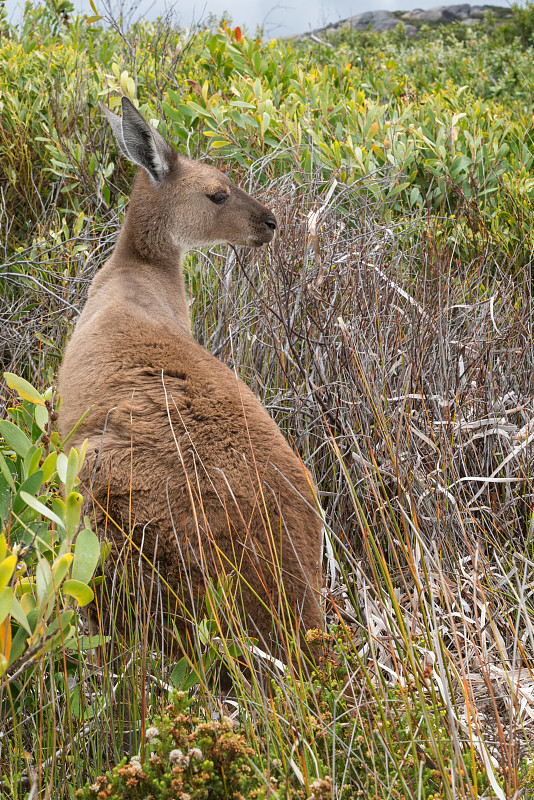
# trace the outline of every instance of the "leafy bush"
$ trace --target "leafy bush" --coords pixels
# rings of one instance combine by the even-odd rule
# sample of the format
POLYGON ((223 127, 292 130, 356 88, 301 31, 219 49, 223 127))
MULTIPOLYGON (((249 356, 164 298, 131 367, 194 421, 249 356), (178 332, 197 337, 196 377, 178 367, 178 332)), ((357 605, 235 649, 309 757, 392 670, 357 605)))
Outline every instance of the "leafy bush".
POLYGON ((245 164, 264 157, 262 172, 264 180, 291 170, 308 175, 319 169, 325 181, 332 175, 349 184, 362 176, 390 175, 389 181, 377 181, 374 190, 387 218, 402 219, 415 208, 430 210, 439 217, 445 236, 469 247, 477 236, 458 220, 463 205, 473 206, 484 228, 482 239, 503 253, 514 253, 519 268, 530 256, 529 233, 532 228, 532 123, 530 93, 519 107, 517 90, 523 90, 533 72, 530 52, 512 53, 512 44, 488 51, 488 33, 472 30, 465 41, 441 31, 428 41, 414 42, 373 35, 370 48, 364 47, 366 34, 357 34, 334 49, 304 43, 252 40, 224 26, 215 33, 201 32, 192 40, 173 28, 163 29, 159 23, 138 23, 131 32, 141 61, 113 29, 102 30, 78 18, 54 32, 47 23, 47 11, 27 7, 24 36, 3 41, 0 47, 0 84, 5 100, 0 130, 7 209, 14 221, 9 243, 11 253, 38 224, 39 211, 53 196, 66 217, 115 203, 117 169, 97 134, 102 125, 96 121, 98 98, 105 98, 113 109, 120 100, 115 93, 126 93, 174 141, 193 155, 206 151, 213 157, 245 164), (64 75, 78 74, 78 81, 64 81, 64 75))
POLYGON ((88 518, 81 524, 83 496, 76 490, 77 476, 83 464, 85 450, 71 449, 68 457, 60 450, 57 432, 52 431, 52 424, 57 415, 53 408, 51 391, 41 394, 23 379, 6 373, 7 384, 18 392, 22 402, 7 411, 10 419, 0 421, 0 516, 3 531, 0 535, 0 674, 24 672, 40 654, 71 646, 78 626, 74 605, 85 606, 95 597, 91 585, 94 572, 101 559, 101 545, 90 527, 88 518))
POLYGON ((201 720, 190 712, 194 701, 181 691, 146 731, 146 743, 142 757, 126 758, 107 775, 97 777, 93 784, 77 792, 77 797, 83 800, 138 800, 186 800, 193 797, 199 800, 224 800, 228 798, 263 798, 267 796, 261 789, 261 781, 250 766, 250 758, 254 753, 241 733, 235 731, 232 721, 225 717, 221 722, 201 720))
MULTIPOLYGON (((503 798, 532 796, 532 737, 528 736, 532 695, 532 406, 534 350, 532 344, 532 52, 528 41, 488 21, 477 28, 421 29, 416 40, 401 34, 340 34, 330 47, 313 42, 262 42, 224 25, 192 35, 161 22, 104 28, 72 15, 67 0, 51 0, 41 8, 27 7, 21 33, 9 28, 0 13, 0 171, 3 268, 0 277, 0 342, 8 384, 21 394, 1 423, 0 468, 0 793, 11 800, 46 795, 71 799, 87 781, 101 793, 144 792, 148 778, 168 793, 171 769, 186 792, 309 798, 503 798), (317 478, 334 550, 327 553, 325 610, 331 635, 316 643, 321 653, 311 678, 263 660, 245 635, 223 642, 215 618, 225 605, 225 585, 213 588, 211 614, 195 627, 194 654, 174 662, 134 581, 129 616, 135 624, 131 642, 112 629, 105 638, 89 638, 78 610, 99 583, 93 571, 107 554, 84 518, 76 477, 85 453, 64 450, 53 429, 58 399, 48 390, 67 334, 96 268, 108 255, 125 208, 131 172, 103 131, 98 99, 114 108, 124 93, 183 151, 235 166, 238 181, 276 210, 281 232, 271 248, 249 255, 220 250, 191 254, 187 267, 195 337, 238 371, 257 392, 317 478), (214 688, 220 669, 232 675, 236 698, 226 702, 214 688), (189 691, 157 720, 171 686, 189 691), (187 757, 197 745, 202 752, 201 770, 187 757), (162 766, 149 760, 161 748, 162 766)), ((103 582, 109 600, 117 600, 117 585, 103 582)))

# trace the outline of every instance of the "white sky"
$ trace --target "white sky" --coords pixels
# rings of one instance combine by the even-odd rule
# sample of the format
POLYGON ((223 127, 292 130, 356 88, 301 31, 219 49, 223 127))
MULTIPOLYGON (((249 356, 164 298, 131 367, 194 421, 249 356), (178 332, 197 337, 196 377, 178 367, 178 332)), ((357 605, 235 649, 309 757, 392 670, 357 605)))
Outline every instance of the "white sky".
MULTIPOLYGON (((247 28, 249 32, 254 33, 257 25, 264 25, 266 35, 281 36, 304 32, 366 11, 384 9, 391 11, 433 7, 452 4, 435 0, 175 0, 141 0, 135 19, 141 16, 153 18, 162 13, 169 7, 173 7, 177 20, 186 27, 212 13, 218 16, 227 11, 234 24, 247 28)), ((5 6, 13 22, 19 18, 23 0, 5 0, 5 6)), ((72 0, 76 9, 90 13, 89 0, 72 0)), ((480 0, 480 5, 485 4, 506 6, 511 4, 505 0, 480 0)), ((95 0, 96 10, 103 11, 103 0, 95 0)), ((125 7, 131 8, 133 0, 126 0, 125 7)), ((117 7, 119 0, 110 0, 117 7)))

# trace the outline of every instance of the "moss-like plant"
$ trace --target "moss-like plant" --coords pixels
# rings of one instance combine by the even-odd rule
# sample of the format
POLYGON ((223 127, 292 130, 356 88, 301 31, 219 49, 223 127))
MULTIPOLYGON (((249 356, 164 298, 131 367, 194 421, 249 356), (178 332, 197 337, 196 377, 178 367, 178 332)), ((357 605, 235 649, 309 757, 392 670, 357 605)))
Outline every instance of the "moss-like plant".
POLYGON ((79 800, 172 800, 222 800, 226 798, 262 798, 265 784, 249 764, 253 753, 242 733, 234 729, 234 723, 228 718, 217 721, 204 721, 191 713, 192 700, 183 692, 177 692, 162 714, 146 732, 146 743, 142 755, 123 760, 110 772, 97 778, 94 783, 76 792, 79 800))

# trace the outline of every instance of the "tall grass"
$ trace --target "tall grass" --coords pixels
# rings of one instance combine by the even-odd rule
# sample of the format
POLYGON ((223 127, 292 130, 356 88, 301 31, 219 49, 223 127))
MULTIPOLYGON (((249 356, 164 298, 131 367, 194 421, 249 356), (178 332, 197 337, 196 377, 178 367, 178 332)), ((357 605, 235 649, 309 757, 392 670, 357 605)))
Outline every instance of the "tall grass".
MULTIPOLYGON (((311 665, 282 626, 278 633, 287 657, 270 658, 246 634, 238 605, 228 605, 230 576, 210 588, 209 614, 196 618, 186 656, 177 651, 172 637, 163 634, 162 599, 169 591, 152 564, 133 549, 99 587, 98 639, 79 615, 70 645, 36 649, 33 658, 16 660, 0 679, 0 795, 3 799, 70 798, 87 783, 83 797, 177 797, 170 776, 202 797, 353 798, 529 798, 534 788, 532 729, 534 716, 533 527, 534 353, 530 248, 527 238, 518 245, 522 267, 517 270, 512 247, 494 252, 495 233, 482 210, 456 187, 454 201, 461 242, 443 234, 442 219, 419 208, 399 210, 390 188, 399 177, 384 168, 347 186, 333 169, 327 176, 311 137, 305 162, 285 142, 232 177, 276 212, 281 233, 269 249, 251 252, 222 247, 190 255, 186 268, 195 337, 251 385, 315 477, 325 517, 324 632, 308 634, 316 662, 311 665), (172 688, 185 692, 174 709, 167 705, 172 688), (126 773, 111 772, 126 757, 126 773), (188 756, 197 747, 204 761, 188 756), (184 762, 169 754, 181 748, 184 762)), ((10 243, 12 197, 0 191, 3 254, 0 341, 3 369, 27 375, 40 390, 52 383, 64 344, 95 272, 111 250, 123 209, 124 176, 117 164, 108 175, 109 157, 98 131, 89 132, 94 159, 59 125, 48 144, 63 155, 63 175, 42 198, 27 235, 17 220, 16 253, 10 243), (67 217, 57 204, 78 178, 88 200, 67 217)), ((4 529, 8 540, 15 528, 8 497, 4 529)), ((7 461, 17 461, 8 444, 0 443, 7 461)), ((5 389, 1 407, 19 402, 5 389)), ((72 108, 84 108, 75 89, 72 108)), ((165 92, 161 76, 157 91, 159 104, 165 92)))
MULTIPOLYGON (((365 182, 350 187, 293 174, 258 187, 256 164, 241 182, 276 211, 282 233, 270 249, 252 253, 221 249, 192 254, 187 267, 196 337, 234 368, 254 388, 316 477, 327 524, 324 607, 327 633, 316 636, 316 667, 288 660, 280 667, 252 646, 237 615, 229 615, 222 586, 213 588, 210 618, 197 621, 192 649, 185 661, 169 651, 138 571, 117 573, 130 582, 123 607, 133 630, 126 639, 112 626, 98 657, 80 627, 79 650, 43 656, 0 684, 3 715, 0 757, 5 797, 66 797, 144 746, 147 731, 173 686, 192 692, 196 714, 207 722, 229 716, 248 741, 255 789, 266 797, 499 798, 529 796, 533 706, 532 551, 532 327, 530 279, 508 281, 506 266, 482 251, 468 264, 458 265, 453 250, 437 249, 427 220, 415 216, 398 228, 384 227, 365 182), (234 688, 230 696, 221 695, 216 676, 222 667, 234 688), (231 630, 221 638, 221 619, 231 630)), ((108 241, 79 233, 87 254, 84 270, 71 272, 64 290, 76 305, 108 241)), ((15 357, 50 363, 55 351, 14 328, 12 340, 15 357)), ((52 341, 58 351, 69 320, 57 313, 52 341)), ((121 581, 103 584, 109 604, 117 603, 121 581)), ((40 284, 39 291, 54 310, 55 298, 40 284)), ((28 298, 36 291, 20 274, 28 298)), ((166 591, 154 575, 154 593, 166 591)), ((191 743, 199 735, 191 717, 191 743)))

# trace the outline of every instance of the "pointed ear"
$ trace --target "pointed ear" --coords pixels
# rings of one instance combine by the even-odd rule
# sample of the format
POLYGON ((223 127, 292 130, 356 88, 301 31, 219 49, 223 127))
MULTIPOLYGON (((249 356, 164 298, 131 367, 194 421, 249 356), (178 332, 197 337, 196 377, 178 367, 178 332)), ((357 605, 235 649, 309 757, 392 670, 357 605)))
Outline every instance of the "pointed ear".
POLYGON ((122 121, 120 117, 109 110, 103 103, 99 102, 99 107, 104 113, 113 131, 123 155, 130 159, 123 137, 122 130, 122 121))
POLYGON ((159 133, 151 126, 145 120, 129 99, 123 96, 122 101, 122 119, 104 107, 103 108, 121 149, 130 160, 147 170, 151 177, 156 183, 160 183, 169 171, 174 154, 173 149, 159 133))

